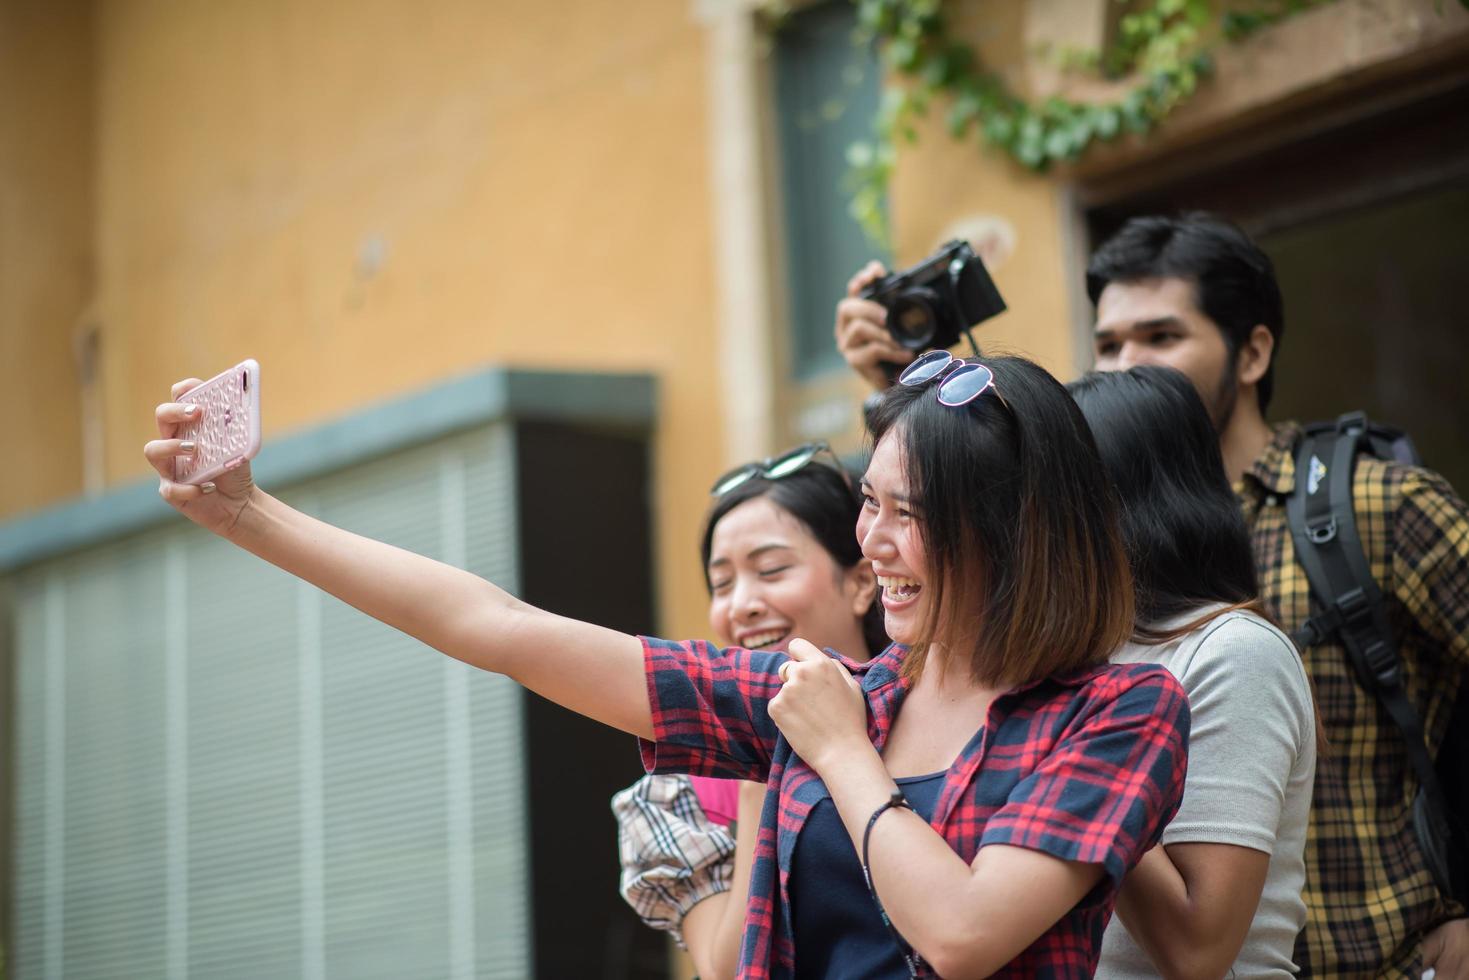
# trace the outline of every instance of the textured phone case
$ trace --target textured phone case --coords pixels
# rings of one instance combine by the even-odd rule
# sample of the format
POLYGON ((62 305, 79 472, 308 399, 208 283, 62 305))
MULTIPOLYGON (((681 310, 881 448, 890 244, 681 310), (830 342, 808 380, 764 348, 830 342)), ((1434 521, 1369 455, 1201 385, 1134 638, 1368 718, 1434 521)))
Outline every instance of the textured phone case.
POLYGON ((224 471, 226 464, 238 458, 253 459, 261 445, 259 367, 255 360, 249 359, 198 386, 180 397, 182 403, 200 405, 201 413, 199 418, 182 426, 175 437, 196 442, 196 451, 192 456, 175 458, 176 482, 198 484, 212 480, 224 471))

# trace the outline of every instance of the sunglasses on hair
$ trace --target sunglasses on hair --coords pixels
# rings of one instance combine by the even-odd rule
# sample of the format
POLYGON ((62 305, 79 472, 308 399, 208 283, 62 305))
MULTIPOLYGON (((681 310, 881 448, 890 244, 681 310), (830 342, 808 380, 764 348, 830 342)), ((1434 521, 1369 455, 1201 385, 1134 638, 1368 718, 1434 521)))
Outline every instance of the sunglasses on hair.
POLYGON ((711 495, 719 497, 756 478, 777 480, 795 473, 824 456, 830 458, 822 460, 837 470, 850 485, 850 477, 839 459, 826 442, 820 441, 803 444, 779 455, 745 464, 721 475, 711 487, 711 495))
POLYGON ((1009 407, 995 385, 993 372, 984 364, 955 357, 946 350, 933 350, 922 355, 905 368, 898 377, 898 383, 910 386, 921 386, 943 375, 936 391, 938 402, 949 407, 959 407, 970 403, 989 390, 993 390, 1002 403, 1009 407))

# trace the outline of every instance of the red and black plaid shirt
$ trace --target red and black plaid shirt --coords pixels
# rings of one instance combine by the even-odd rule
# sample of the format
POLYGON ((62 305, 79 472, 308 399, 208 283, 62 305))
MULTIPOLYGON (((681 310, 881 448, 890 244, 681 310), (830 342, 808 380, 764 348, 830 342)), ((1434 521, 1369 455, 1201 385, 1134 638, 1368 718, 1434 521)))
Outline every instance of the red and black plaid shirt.
MULTIPOLYGON (((1104 882, 996 976, 1017 977, 1092 977, 1123 874, 1154 844, 1177 809, 1183 790, 1189 717, 1186 696, 1170 672, 1156 665, 1105 665, 1065 677, 1051 678, 996 698, 983 725, 948 772, 931 824, 967 863, 988 843, 1021 846, 1067 860, 1104 865, 1104 882)), ((649 772, 680 772, 769 782, 751 884, 739 975, 760 980, 792 977, 795 960, 788 883, 797 836, 814 805, 828 795, 818 776, 795 755, 768 715, 768 705, 781 688, 777 672, 786 655, 644 638, 644 654, 656 741, 640 743, 649 772)), ((904 650, 896 644, 865 665, 841 659, 859 681, 867 699, 869 737, 881 752, 909 686, 897 673, 904 650)))

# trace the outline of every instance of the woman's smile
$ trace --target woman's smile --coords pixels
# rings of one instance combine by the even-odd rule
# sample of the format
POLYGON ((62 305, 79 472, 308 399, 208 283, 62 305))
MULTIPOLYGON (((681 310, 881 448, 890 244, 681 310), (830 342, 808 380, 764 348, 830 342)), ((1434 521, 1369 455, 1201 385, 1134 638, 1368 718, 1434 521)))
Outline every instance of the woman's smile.
POLYGON ((710 624, 719 641, 754 650, 785 652, 792 637, 802 637, 820 646, 863 654, 862 616, 872 600, 871 577, 864 563, 850 570, 842 568, 807 526, 765 494, 736 505, 719 519, 712 532, 707 573, 711 589, 710 624))
POLYGON ((916 600, 923 586, 916 579, 898 576, 888 576, 879 574, 877 578, 885 608, 905 607, 916 600))
POLYGON ((785 643, 790 637, 790 628, 783 626, 771 628, 748 629, 738 632, 735 637, 736 645, 749 649, 774 650, 783 649, 785 643))

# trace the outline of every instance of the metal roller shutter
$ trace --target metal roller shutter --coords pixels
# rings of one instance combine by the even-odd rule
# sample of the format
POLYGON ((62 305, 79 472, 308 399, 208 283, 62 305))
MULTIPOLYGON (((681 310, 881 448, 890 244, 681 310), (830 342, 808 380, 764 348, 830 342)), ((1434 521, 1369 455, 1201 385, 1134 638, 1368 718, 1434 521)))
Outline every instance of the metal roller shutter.
MULTIPOLYGON (((14 976, 21 977, 522 977, 531 974, 522 695, 512 682, 448 660, 223 542, 176 522, 121 542, 33 566, 16 580, 14 976)), ((516 582, 513 434, 508 424, 495 424, 319 478, 281 493, 285 499, 330 522, 467 568, 513 590, 516 582)))

